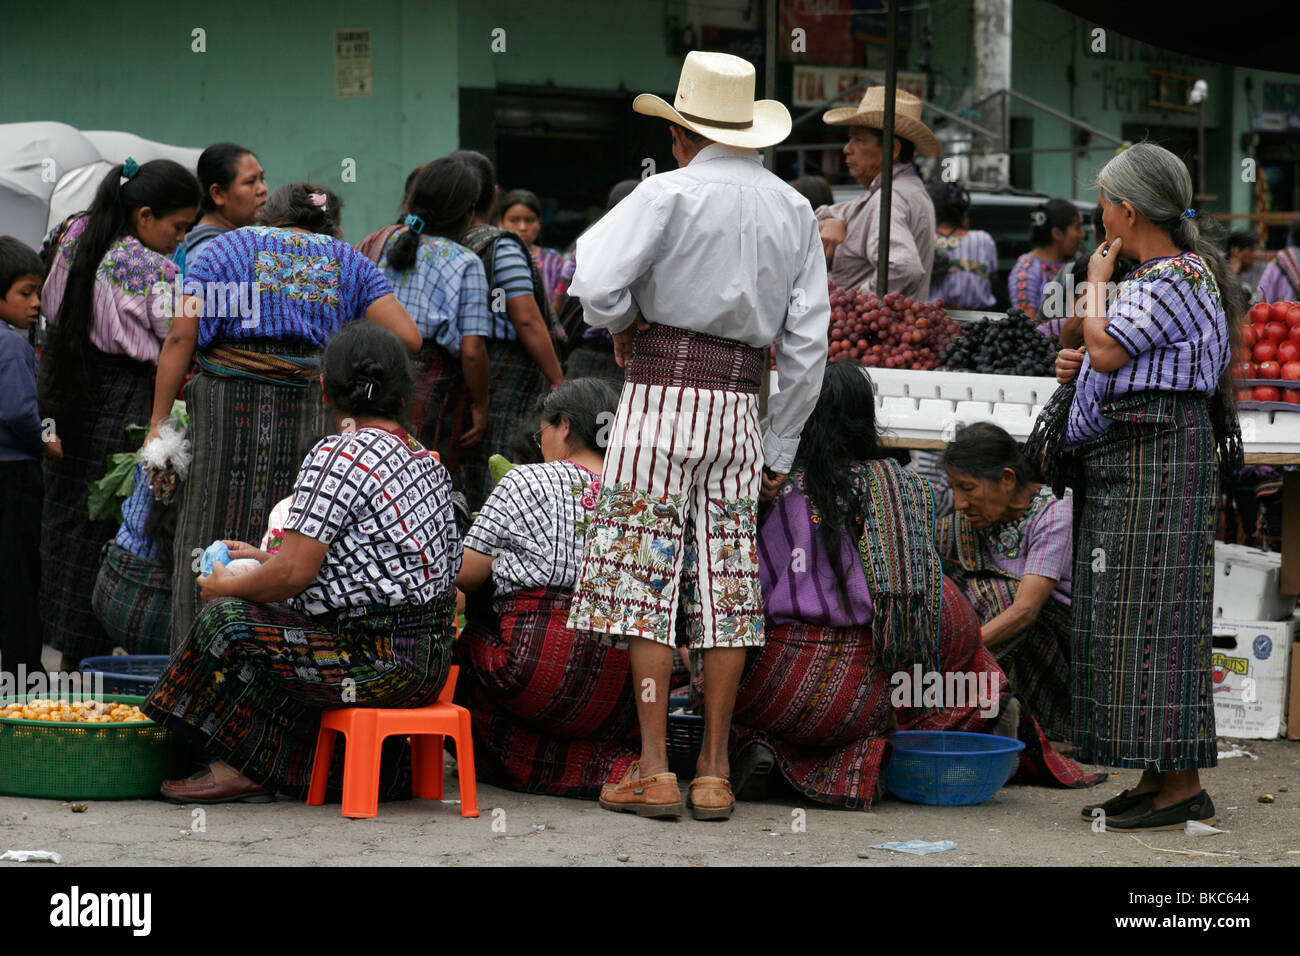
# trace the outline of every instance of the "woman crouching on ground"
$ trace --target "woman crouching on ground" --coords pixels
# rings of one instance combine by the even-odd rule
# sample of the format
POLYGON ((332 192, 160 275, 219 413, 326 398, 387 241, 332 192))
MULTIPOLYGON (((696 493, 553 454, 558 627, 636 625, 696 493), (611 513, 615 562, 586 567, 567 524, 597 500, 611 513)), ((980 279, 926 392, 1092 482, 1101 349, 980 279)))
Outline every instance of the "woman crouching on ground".
POLYGON ((961 427, 941 457, 954 495, 954 513, 939 520, 936 544, 941 556, 954 562, 948 571, 957 579, 982 620, 982 641, 1011 680, 1018 697, 1049 734, 1060 740, 1066 739, 1070 704, 1070 665, 1072 526, 1070 494, 1058 500, 1027 462, 1014 438, 995 424, 982 422, 961 427))
MULTIPOLYGON (((419 707, 434 701, 448 676, 454 636, 455 578, 460 566, 460 543, 454 520, 449 476, 437 459, 411 438, 401 423, 412 385, 405 348, 393 333, 367 322, 345 326, 329 343, 322 361, 323 400, 332 407, 338 432, 321 440, 299 470, 282 546, 274 557, 241 542, 229 542, 231 558, 255 557, 262 565, 240 577, 220 566, 197 580, 206 604, 142 708, 149 717, 196 740, 215 760, 192 778, 164 782, 163 796, 180 803, 268 800, 274 791, 305 798, 322 710, 342 706, 419 707)), ((410 776, 399 767, 395 777, 386 770, 380 786, 388 796, 400 796, 410 776)))
POLYGON ((595 800, 603 783, 619 781, 638 756, 639 738, 627 652, 584 639, 584 634, 565 628, 587 527, 600 487, 602 430, 612 421, 620 399, 616 384, 601 378, 573 379, 539 401, 539 429, 534 436, 545 461, 513 467, 492 490, 466 537, 459 588, 474 593, 490 580, 495 589, 492 611, 480 600, 470 601, 467 630, 458 642, 457 653, 465 672, 458 686, 458 700, 471 710, 478 778, 512 789, 595 800))
POLYGON ((759 529, 759 559, 768 641, 747 669, 738 694, 735 717, 738 739, 732 779, 739 799, 761 798, 773 767, 806 798, 845 809, 870 809, 893 730, 948 730, 997 733, 1025 740, 1021 779, 1072 786, 1084 781, 1082 771, 1056 753, 1047 754, 1036 724, 1012 704, 1008 681, 980 640, 979 616, 958 587, 943 575, 934 542, 933 498, 927 481, 888 457, 875 432, 873 389, 863 368, 840 361, 827 367, 819 402, 806 424, 794 468, 759 529), (977 690, 933 707, 913 677, 919 664, 924 684, 930 675, 957 675, 977 690))

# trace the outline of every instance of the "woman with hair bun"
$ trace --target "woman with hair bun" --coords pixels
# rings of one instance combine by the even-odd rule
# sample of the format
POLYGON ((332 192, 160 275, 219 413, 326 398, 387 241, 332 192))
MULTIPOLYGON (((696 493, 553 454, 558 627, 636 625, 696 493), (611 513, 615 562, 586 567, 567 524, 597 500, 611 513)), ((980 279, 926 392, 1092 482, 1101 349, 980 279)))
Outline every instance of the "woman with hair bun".
MULTIPOLYGON (((284 540, 274 557, 240 541, 226 541, 232 559, 255 558, 261 565, 240 576, 219 565, 196 581, 207 604, 175 652, 142 709, 152 719, 198 743, 213 760, 208 768, 190 778, 164 782, 162 796, 179 803, 266 802, 278 792, 303 800, 309 783, 321 711, 346 702, 375 707, 420 707, 435 701, 447 678, 455 632, 455 580, 462 561, 447 472, 401 425, 412 385, 406 349, 394 334, 371 323, 352 323, 330 339, 318 379, 336 431, 317 442, 293 481, 293 503, 284 526, 284 540)), ((389 797, 409 796, 409 774, 400 737, 386 744, 381 790, 389 797)))
POLYGON ((156 368, 174 310, 169 290, 179 271, 170 258, 195 216, 201 196, 196 177, 174 161, 157 160, 140 165, 129 159, 106 174, 87 213, 73 219, 61 237, 40 301, 51 327, 39 368, 41 413, 54 421, 54 433, 62 444, 64 459, 44 463, 45 499, 42 522, 42 586, 40 603, 47 642, 63 653, 62 670, 75 670, 83 657, 111 653, 112 644, 91 605, 101 547, 118 530, 114 521, 90 521, 87 504, 90 483, 104 475, 107 455, 134 450, 124 427, 147 424, 156 368))
POLYGON ((1055 198, 1041 204, 1031 212, 1030 220, 1032 249, 1019 257, 1008 278, 1010 308, 1022 310, 1032 319, 1036 317, 1043 299, 1045 286, 1054 279, 1076 253, 1083 238, 1082 217, 1075 205, 1066 199, 1055 198))
POLYGON ((422 443, 438 452, 458 491, 478 483, 478 468, 484 467, 481 445, 488 423, 489 409, 487 340, 492 331, 486 272, 480 257, 450 239, 468 228, 481 183, 472 167, 445 157, 423 166, 407 195, 405 222, 385 243, 378 257, 379 268, 391 280, 397 300, 410 312, 424 341, 416 358, 418 372, 410 415, 413 431, 422 443))
POLYGON ((268 192, 263 168, 254 153, 241 145, 230 142, 222 142, 207 147, 198 158, 197 173, 203 195, 199 208, 199 219, 189 231, 174 258, 183 273, 187 264, 196 261, 199 251, 211 240, 225 232, 254 224, 267 199, 268 192))
POLYGON ((395 333, 412 353, 420 347, 420 333, 375 264, 335 236, 339 218, 326 189, 309 183, 297 183, 276 188, 262 208, 259 225, 232 230, 212 239, 186 275, 186 293, 160 356, 152 413, 154 430, 165 419, 194 359, 201 370, 185 387, 194 457, 180 507, 176 530, 172 642, 174 648, 188 631, 199 608, 188 556, 200 552, 215 539, 250 539, 259 536, 274 505, 288 493, 298 466, 301 443, 326 431, 320 404, 319 366, 321 351, 336 333, 361 317, 395 333))
POLYGON ((544 462, 516 465, 495 485, 467 534, 458 586, 467 593, 480 592, 467 604, 467 627, 456 647, 465 671, 457 692, 472 714, 477 772, 480 778, 510 789, 595 800, 603 784, 619 781, 637 757, 639 738, 628 652, 594 642, 565 626, 582 557, 584 536, 600 489, 604 434, 618 409, 619 388, 607 379, 572 379, 538 401, 531 439, 544 462), (481 598, 491 591, 491 605, 481 598))
POLYGON ((1245 308, 1245 299, 1193 206, 1192 180, 1183 162, 1163 147, 1140 142, 1112 158, 1097 176, 1107 239, 1089 259, 1082 325, 1085 350, 1063 350, 1057 358, 1058 379, 1066 383, 1046 404, 1027 449, 1059 491, 1067 483, 1074 488, 1073 644, 1071 737, 1084 761, 1144 771, 1138 785, 1084 813, 1102 810, 1109 830, 1180 828, 1189 820, 1213 823, 1215 806, 1200 784, 1199 770, 1217 765, 1211 658, 1215 529, 1221 481, 1241 467, 1242 453, 1230 369, 1236 324, 1245 308), (1104 291, 1121 254, 1141 263, 1121 284, 1111 303, 1104 291))

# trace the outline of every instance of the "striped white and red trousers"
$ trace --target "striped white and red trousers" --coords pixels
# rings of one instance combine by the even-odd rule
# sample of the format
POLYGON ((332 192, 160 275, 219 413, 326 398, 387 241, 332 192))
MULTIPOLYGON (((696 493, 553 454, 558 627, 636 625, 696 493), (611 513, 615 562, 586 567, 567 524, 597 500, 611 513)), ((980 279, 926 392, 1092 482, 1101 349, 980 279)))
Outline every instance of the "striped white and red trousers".
POLYGON ((762 604, 758 573, 756 511, 763 463, 757 393, 766 352, 738 343, 657 324, 637 335, 616 417, 608 433, 601 491, 587 535, 568 626, 592 632, 608 642, 622 645, 630 635, 676 645, 679 625, 692 648, 762 646, 763 638, 762 604))

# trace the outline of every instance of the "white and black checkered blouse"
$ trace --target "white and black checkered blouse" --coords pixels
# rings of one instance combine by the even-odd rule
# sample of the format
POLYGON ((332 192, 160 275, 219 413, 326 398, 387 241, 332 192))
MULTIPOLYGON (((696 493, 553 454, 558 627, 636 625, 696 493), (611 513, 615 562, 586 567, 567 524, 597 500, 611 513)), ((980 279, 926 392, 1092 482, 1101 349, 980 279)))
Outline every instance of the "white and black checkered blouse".
POLYGON ((387 606, 424 605, 452 589, 461 564, 461 550, 452 507, 450 478, 442 463, 412 441, 378 428, 367 428, 322 439, 308 455, 295 482, 292 506, 283 530, 298 532, 330 546, 315 581, 287 603, 301 613, 314 614, 387 606))
POLYGON ((497 595, 538 587, 573 587, 580 569, 586 525, 593 511, 599 488, 599 476, 568 460, 516 466, 503 477, 486 500, 465 539, 465 548, 496 557, 491 572, 497 595))

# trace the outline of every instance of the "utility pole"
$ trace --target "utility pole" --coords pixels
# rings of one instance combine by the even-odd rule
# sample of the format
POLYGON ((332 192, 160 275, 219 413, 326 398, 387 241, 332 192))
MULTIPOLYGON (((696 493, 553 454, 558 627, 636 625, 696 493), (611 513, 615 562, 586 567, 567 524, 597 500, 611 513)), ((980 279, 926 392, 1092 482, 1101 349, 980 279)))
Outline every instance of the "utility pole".
POLYGON ((975 71, 972 102, 980 104, 980 125, 1000 133, 1000 142, 997 149, 971 159, 971 181, 995 185, 1008 185, 1010 181, 1009 163, 1010 135, 1009 97, 995 94, 1011 89, 1011 50, 1012 0, 974 0, 973 42, 975 53, 975 71))

